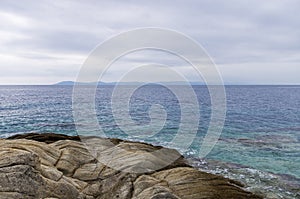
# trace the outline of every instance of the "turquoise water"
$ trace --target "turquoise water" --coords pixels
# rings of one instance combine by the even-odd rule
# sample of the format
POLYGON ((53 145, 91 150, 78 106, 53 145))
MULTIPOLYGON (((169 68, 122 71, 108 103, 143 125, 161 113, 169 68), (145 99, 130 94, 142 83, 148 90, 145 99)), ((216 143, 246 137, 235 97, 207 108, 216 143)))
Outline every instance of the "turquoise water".
MULTIPOLYGON (((294 181, 299 182, 300 174, 300 86, 226 86, 227 104, 227 111, 225 125, 218 143, 206 158, 210 160, 215 160, 243 165, 260 171, 289 176, 294 181)), ((76 130, 72 110, 72 86, 0 86, 0 137, 7 137, 16 133, 35 132, 52 132, 76 135, 76 130)), ((150 142, 154 144, 168 146, 177 132, 180 122, 181 111, 180 104, 173 93, 165 87, 154 85, 149 85, 138 88, 130 100, 130 115, 137 126, 146 124, 150 122, 149 109, 153 104, 159 104, 164 107, 167 114, 167 119, 163 129, 152 137, 142 139, 137 136, 131 136, 122 131, 115 122, 111 107, 111 97, 114 86, 103 86, 97 90, 96 99, 96 108, 98 120, 107 137, 113 137, 150 142)), ((197 134, 188 151, 178 149, 188 157, 197 158, 202 140, 206 133, 211 115, 209 94, 205 86, 193 86, 200 105, 200 120, 197 134)))

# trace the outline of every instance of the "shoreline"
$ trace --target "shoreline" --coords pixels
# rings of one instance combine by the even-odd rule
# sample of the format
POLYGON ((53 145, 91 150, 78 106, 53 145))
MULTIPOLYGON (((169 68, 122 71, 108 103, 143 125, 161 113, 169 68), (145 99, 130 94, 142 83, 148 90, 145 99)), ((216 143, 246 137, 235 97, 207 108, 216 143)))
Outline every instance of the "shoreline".
MULTIPOLYGON (((226 178, 232 179, 239 182, 243 185, 243 189, 256 194, 263 196, 267 198, 277 199, 282 198, 292 199, 299 196, 300 186, 300 179, 292 175, 285 174, 281 174, 258 170, 249 166, 244 165, 230 162, 225 162, 221 160, 209 159, 201 159, 190 156, 184 156, 185 159, 188 165, 201 171, 222 176, 226 178)), ((69 140, 80 141, 80 136, 72 136, 63 134, 51 133, 40 133, 31 132, 27 133, 20 133, 4 138, 0 138, 0 140, 3 139, 13 140, 16 139, 26 139, 33 140, 41 142, 50 143, 56 142, 56 141, 68 139, 69 140)), ((141 141, 131 140, 126 140, 114 138, 106 138, 104 139, 115 140, 114 142, 118 142, 123 141, 128 142, 145 144, 150 145, 154 147, 162 147, 159 145, 155 145, 141 141)), ((100 137, 94 136, 88 136, 95 139, 100 137)))
POLYGON ((244 184, 245 185, 245 189, 256 194, 265 196, 267 198, 278 199, 283 198, 288 199, 292 199, 300 197, 300 179, 292 175, 284 174, 278 174, 270 172, 264 171, 259 170, 251 167, 239 164, 227 162, 220 161, 211 159, 207 159, 203 160, 195 158, 187 158, 190 165, 201 170, 202 171, 210 173, 224 176, 224 177, 236 180, 244 184))
POLYGON ((98 147, 97 151, 100 159, 95 160, 78 139, 78 137, 53 134, 23 134, 0 140, 1 143, 0 148, 5 155, 0 157, 0 170, 5 169, 6 173, 1 170, 0 175, 5 175, 9 180, 5 182, 0 182, 0 196, 9 193, 3 191, 3 187, 10 190, 10 194, 15 194, 13 198, 41 197, 72 198, 76 197, 85 198, 185 198, 197 198, 201 195, 210 198, 222 197, 223 198, 262 198, 262 197, 245 190, 242 183, 217 175, 207 173, 194 168, 188 164, 186 159, 175 150, 143 143, 126 141, 118 139, 98 138, 86 138, 94 147, 98 147), (151 170, 158 165, 162 165, 170 157, 179 154, 179 158, 175 160, 172 164, 157 170, 151 170), (118 151, 107 147, 105 140, 109 140, 119 147, 126 150, 118 151), (57 183, 62 185, 68 187, 65 191, 58 191, 53 188, 58 186, 57 183), (157 157, 150 155, 155 151, 160 149, 166 150, 157 157), (11 176, 22 181, 15 184, 10 184, 11 180, 11 176), (35 186, 39 190, 35 193, 27 186, 35 186), (109 165, 103 165, 101 162, 109 159, 109 165), (125 169, 121 171, 113 169, 115 167, 125 169), (22 175, 18 177, 13 175, 20 172, 22 175), (22 168, 26 166, 26 172, 22 173, 22 168), (23 189, 24 193, 13 189, 23 189), (54 190, 50 193, 46 191, 50 189, 54 190), (145 172, 145 168, 149 169, 145 172))

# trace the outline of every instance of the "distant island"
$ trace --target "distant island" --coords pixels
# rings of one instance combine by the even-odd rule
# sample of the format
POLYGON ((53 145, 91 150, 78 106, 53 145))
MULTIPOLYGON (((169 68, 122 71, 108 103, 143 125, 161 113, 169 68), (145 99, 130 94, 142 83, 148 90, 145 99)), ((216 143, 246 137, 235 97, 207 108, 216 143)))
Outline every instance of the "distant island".
MULTIPOLYGON (((117 85, 115 84, 124 85, 133 85, 146 84, 149 82, 82 82, 66 81, 62 81, 54 84, 55 85, 68 86, 72 86, 76 84, 77 85, 117 85)), ((183 82, 176 81, 172 82, 162 82, 152 83, 152 82, 149 84, 155 84, 172 85, 186 85, 186 82, 183 82)), ((205 85, 205 83, 201 82, 189 82, 190 85, 205 85)))

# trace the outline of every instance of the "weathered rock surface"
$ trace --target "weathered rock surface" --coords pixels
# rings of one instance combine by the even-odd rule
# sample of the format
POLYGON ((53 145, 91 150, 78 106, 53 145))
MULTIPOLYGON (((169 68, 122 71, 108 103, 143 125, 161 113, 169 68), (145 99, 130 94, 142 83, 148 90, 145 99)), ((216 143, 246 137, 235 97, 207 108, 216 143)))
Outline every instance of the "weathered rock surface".
POLYGON ((173 199, 226 198, 262 198, 242 189, 239 183, 223 177, 199 171, 186 164, 184 159, 176 150, 166 149, 156 157, 153 152, 163 148, 141 143, 129 142, 116 139, 109 139, 90 137, 85 140, 95 151, 90 152, 82 142, 78 141, 78 137, 73 137, 51 134, 31 134, 16 136, 12 139, 0 139, 0 199, 25 199, 29 198, 60 199, 90 199, 97 198, 112 199, 116 198, 125 199, 129 198, 138 199, 173 199), (159 166, 163 166, 173 157, 180 157, 171 164, 157 171, 152 171, 159 166))

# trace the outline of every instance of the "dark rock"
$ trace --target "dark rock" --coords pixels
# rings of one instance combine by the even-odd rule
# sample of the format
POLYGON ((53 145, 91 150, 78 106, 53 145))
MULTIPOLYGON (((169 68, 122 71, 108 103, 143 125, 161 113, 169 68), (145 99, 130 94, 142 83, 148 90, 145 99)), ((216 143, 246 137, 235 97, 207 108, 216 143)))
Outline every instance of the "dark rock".
POLYGON ((38 141, 40 142, 51 143, 55 142, 59 140, 73 140, 80 141, 80 137, 78 136, 70 136, 61 134, 49 133, 40 133, 42 134, 36 133, 30 133, 26 134, 19 134, 6 138, 9 139, 26 139, 38 141))

